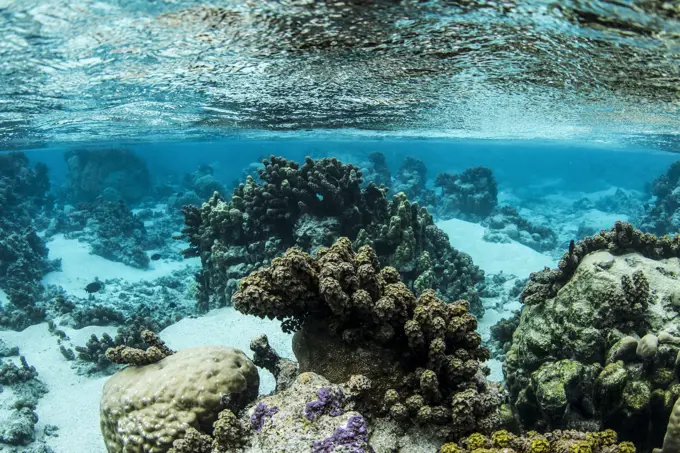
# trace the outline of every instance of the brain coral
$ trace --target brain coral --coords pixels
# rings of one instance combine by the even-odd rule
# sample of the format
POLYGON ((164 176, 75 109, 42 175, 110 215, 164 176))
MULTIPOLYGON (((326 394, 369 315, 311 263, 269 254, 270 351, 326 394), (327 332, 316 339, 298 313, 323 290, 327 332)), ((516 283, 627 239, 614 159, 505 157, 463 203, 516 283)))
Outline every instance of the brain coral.
POLYGON ((259 378, 256 366, 240 350, 213 345, 182 350, 156 363, 140 367, 130 366, 116 373, 105 384, 100 408, 102 433, 109 453, 156 453, 168 451, 175 439, 183 437, 187 430, 192 427, 209 433, 220 411, 226 408, 236 411, 258 396, 259 378))

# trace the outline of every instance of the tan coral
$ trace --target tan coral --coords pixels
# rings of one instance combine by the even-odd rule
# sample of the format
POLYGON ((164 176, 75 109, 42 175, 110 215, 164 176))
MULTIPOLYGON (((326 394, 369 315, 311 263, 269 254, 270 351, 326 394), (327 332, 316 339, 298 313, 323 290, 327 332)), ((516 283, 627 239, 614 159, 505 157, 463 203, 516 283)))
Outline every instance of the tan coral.
POLYGON ((104 386, 100 409, 102 433, 109 453, 158 453, 167 451, 176 439, 182 438, 191 427, 203 431, 209 431, 221 411, 226 408, 236 410, 242 407, 257 396, 259 384, 257 368, 241 351, 227 347, 215 346, 205 346, 182 350, 153 364, 142 366, 130 366, 120 371, 110 378, 104 386))

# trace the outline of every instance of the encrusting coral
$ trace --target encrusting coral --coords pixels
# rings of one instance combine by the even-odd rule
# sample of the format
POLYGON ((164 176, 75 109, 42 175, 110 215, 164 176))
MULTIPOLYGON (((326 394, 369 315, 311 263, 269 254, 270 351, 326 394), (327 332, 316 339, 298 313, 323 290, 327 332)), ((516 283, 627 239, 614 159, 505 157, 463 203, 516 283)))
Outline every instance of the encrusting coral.
POLYGON ((599 430, 609 428, 618 432, 622 440, 633 441, 642 452, 650 445, 660 445, 673 405, 680 394, 679 330, 677 325, 680 264, 678 256, 680 242, 676 238, 658 237, 635 230, 630 224, 618 223, 613 229, 572 244, 557 269, 533 274, 524 292, 525 305, 504 365, 506 384, 519 420, 525 429, 549 430, 555 429, 599 430))
POLYGON ((371 245, 376 251, 381 264, 395 267, 410 287, 418 293, 431 288, 447 299, 468 298, 475 314, 481 315, 483 310, 476 288, 483 283, 483 272, 474 264, 469 256, 453 248, 444 232, 435 226, 431 215, 415 203, 410 203, 404 194, 399 193, 388 202, 385 189, 372 184, 362 189, 362 175, 357 167, 342 163, 334 158, 315 161, 308 157, 303 165, 272 155, 259 171, 261 184, 251 177, 237 188, 229 201, 216 194, 200 207, 188 206, 184 207, 185 225, 181 236, 191 245, 184 253, 185 257, 200 256, 203 268, 197 276, 198 288, 198 305, 201 310, 228 304, 242 277, 271 261, 291 246, 299 246, 310 252, 321 246, 328 246, 340 236, 350 237, 356 246, 371 245))
POLYGON ((174 353, 155 333, 149 330, 142 331, 142 338, 149 347, 145 350, 124 345, 114 347, 107 349, 106 356, 112 363, 133 365, 140 366, 155 363, 174 353))
POLYGON ((371 391, 375 405, 398 421, 414 420, 421 424, 437 426, 450 435, 460 435, 477 430, 490 430, 499 423, 499 395, 485 383, 481 365, 490 355, 481 345, 481 336, 475 332, 477 323, 465 300, 446 304, 428 289, 417 298, 401 280, 396 269, 389 267, 380 268, 378 257, 372 248, 363 245, 355 254, 348 238, 341 238, 332 247, 320 249, 314 258, 298 249, 290 249, 270 265, 242 279, 239 290, 234 296, 234 307, 243 313, 282 320, 282 329, 296 332, 292 345, 302 372, 313 371, 337 383, 345 382, 353 375, 362 374, 372 381, 371 391))

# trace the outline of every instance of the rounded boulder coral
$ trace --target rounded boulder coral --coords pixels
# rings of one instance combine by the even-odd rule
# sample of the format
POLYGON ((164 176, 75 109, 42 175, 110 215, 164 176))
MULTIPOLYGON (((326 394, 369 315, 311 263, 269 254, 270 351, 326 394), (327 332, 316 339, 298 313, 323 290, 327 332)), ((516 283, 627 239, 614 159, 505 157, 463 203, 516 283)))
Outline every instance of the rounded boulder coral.
POLYGON ((155 453, 167 451, 175 440, 183 437, 190 428, 210 432, 222 409, 237 411, 257 397, 259 385, 259 377, 256 366, 240 350, 213 345, 182 350, 150 365, 127 367, 114 375, 105 384, 100 408, 101 430, 109 453, 155 453))

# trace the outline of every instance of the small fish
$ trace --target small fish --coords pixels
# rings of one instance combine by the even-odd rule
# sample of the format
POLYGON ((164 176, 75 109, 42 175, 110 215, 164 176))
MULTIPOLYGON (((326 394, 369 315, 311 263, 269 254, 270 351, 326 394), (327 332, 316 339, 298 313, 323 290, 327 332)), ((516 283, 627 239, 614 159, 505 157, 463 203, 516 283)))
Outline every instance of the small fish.
POLYGON ((96 281, 89 284, 85 287, 85 290, 89 293, 94 293, 99 291, 102 287, 103 286, 101 282, 97 281, 96 281))
POLYGON ((156 261, 160 259, 161 258, 161 254, 157 253, 153 253, 150 258, 151 260, 156 261))

